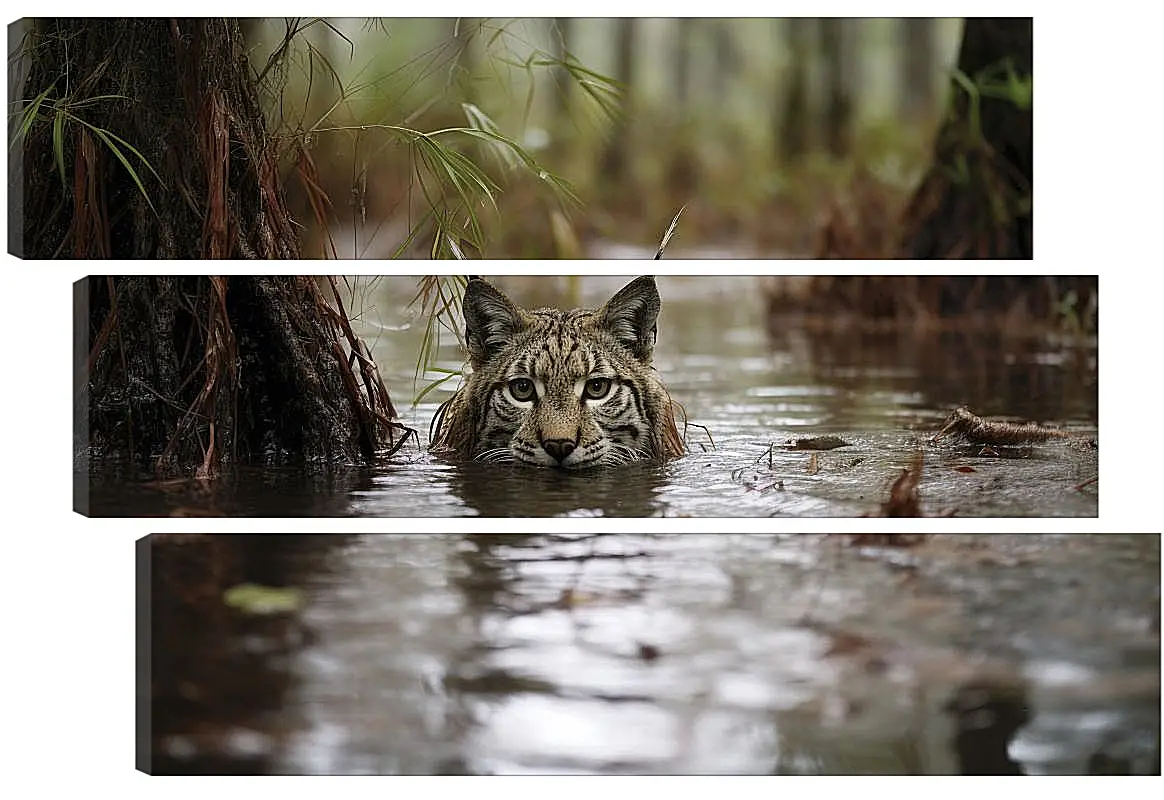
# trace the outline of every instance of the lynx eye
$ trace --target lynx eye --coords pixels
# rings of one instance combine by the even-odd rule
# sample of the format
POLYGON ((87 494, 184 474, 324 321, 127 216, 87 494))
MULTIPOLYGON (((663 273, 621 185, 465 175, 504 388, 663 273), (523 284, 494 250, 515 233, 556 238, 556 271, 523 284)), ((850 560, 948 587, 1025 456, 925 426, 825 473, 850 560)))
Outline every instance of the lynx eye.
POLYGON ((611 379, 607 378, 591 378, 586 383, 584 389, 584 398, 592 400, 600 400, 606 397, 610 392, 612 385, 611 379))
POLYGON ((533 400, 536 395, 536 391, 535 386, 532 380, 528 378, 515 378, 509 381, 508 386, 509 391, 514 400, 521 402, 525 402, 533 400))

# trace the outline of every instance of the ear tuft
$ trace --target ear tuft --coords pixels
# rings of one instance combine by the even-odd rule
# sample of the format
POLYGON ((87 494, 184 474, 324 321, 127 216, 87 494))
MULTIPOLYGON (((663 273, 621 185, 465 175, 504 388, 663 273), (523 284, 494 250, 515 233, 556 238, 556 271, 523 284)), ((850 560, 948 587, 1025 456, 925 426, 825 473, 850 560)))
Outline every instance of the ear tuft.
POLYGON ((465 323, 465 338, 471 366, 475 370, 479 369, 489 357, 512 340, 515 335, 526 327, 525 317, 507 296, 483 279, 473 278, 467 283, 462 306, 465 323))
POLYGON ((650 364, 657 331, 657 318, 661 304, 654 277, 644 276, 634 280, 617 292, 598 313, 600 324, 631 352, 638 360, 646 364, 650 364))

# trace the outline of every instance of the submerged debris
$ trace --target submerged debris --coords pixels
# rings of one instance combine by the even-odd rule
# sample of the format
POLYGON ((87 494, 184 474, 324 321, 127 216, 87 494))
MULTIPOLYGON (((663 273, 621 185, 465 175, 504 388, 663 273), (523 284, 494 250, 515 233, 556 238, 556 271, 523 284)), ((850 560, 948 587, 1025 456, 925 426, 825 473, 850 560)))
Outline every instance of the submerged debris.
POLYGON ((829 450, 849 446, 849 443, 843 440, 838 437, 829 435, 827 436, 803 438, 786 442, 785 449, 791 450, 811 450, 818 451, 829 450))
POLYGON ((929 538, 930 534, 886 534, 867 533, 863 534, 849 534, 847 543, 852 546, 895 547, 907 548, 917 546, 929 538))
POLYGON ((660 648, 652 644, 639 642, 637 647, 638 657, 645 662, 652 662, 658 659, 661 654, 660 648))
POLYGON ((954 410, 945 422, 942 429, 929 440, 932 445, 948 435, 976 444, 1001 446, 1020 445, 1044 442, 1053 439, 1068 439, 1077 438, 1065 431, 1041 426, 1034 423, 1018 424, 986 420, 974 414, 963 406, 954 410))

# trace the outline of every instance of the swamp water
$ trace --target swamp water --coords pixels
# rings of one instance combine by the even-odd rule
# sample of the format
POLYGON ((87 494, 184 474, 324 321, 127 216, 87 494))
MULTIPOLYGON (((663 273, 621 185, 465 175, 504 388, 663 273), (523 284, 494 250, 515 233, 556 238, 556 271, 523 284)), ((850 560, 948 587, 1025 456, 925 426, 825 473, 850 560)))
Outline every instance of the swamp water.
MULTIPOLYGON (((891 486, 919 448, 925 452, 919 492, 924 513, 966 516, 1096 516, 1098 507, 1098 451, 1060 442, 990 450, 968 444, 926 444, 953 409, 964 404, 983 417, 1037 421, 1088 438, 1097 437, 1097 350, 1093 340, 1047 336, 1005 336, 990 330, 866 333, 838 325, 811 331, 791 321, 767 320, 760 289, 764 277, 659 277, 662 304, 655 364, 674 398, 686 409, 688 455, 664 465, 641 464, 582 475, 482 463, 456 466, 426 454, 429 424, 437 405, 455 389, 455 379, 414 407, 410 403, 427 381, 413 381, 424 324, 405 308, 417 290, 414 278, 385 277, 360 285, 348 309, 369 344, 404 423, 418 431, 420 447, 410 441, 388 465, 312 474, 297 470, 242 469, 211 484, 133 482, 111 473, 77 474, 77 507, 95 515, 422 516, 858 516, 877 513, 891 486), (818 452, 784 449, 789 440, 838 436, 847 446, 818 452)), ((590 276, 581 279, 523 277, 499 280, 501 287, 524 306, 601 304, 630 278, 590 276)), ((445 332, 437 366, 459 370, 463 360, 453 334, 445 332)))
POLYGON ((850 536, 794 534, 370 535, 159 535, 139 542, 139 563, 153 568, 138 599, 150 623, 151 728, 141 728, 140 752, 156 773, 534 773, 929 774, 1159 774, 1160 765, 1160 539, 1159 535, 938 534, 908 548, 858 542, 850 536), (228 607, 229 587, 245 581, 275 588, 242 606, 228 607))

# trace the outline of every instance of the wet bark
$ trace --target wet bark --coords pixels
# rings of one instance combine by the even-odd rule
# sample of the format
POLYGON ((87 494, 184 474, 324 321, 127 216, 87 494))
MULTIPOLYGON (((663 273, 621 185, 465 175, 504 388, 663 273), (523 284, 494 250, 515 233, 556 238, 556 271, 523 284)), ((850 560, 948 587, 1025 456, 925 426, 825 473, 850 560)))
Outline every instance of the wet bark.
POLYGON ((345 312, 334 296, 328 299, 314 278, 269 276, 206 277, 90 277, 77 284, 75 321, 86 329, 79 335, 76 414, 83 441, 76 442, 82 458, 129 464, 160 477, 174 475, 214 476, 225 466, 237 464, 297 465, 368 462, 403 437, 404 431, 365 345, 353 335, 345 312))
POLYGON ((983 19, 966 19, 957 70, 979 88, 969 91, 957 78, 953 81, 951 103, 936 140, 932 165, 909 203, 903 221, 903 235, 898 254, 902 258, 1032 258, 1032 105, 979 90, 987 83, 1000 84, 1010 71, 1013 80, 1030 82, 1032 74, 1032 18, 983 19))
POLYGON ((24 193, 23 239, 14 250, 25 258, 298 258, 300 246, 283 197, 276 156, 258 98, 257 77, 249 65, 238 19, 87 19, 34 19, 22 52, 29 65, 22 95, 27 104, 43 94, 38 116, 23 142, 23 181, 14 190, 24 193))

